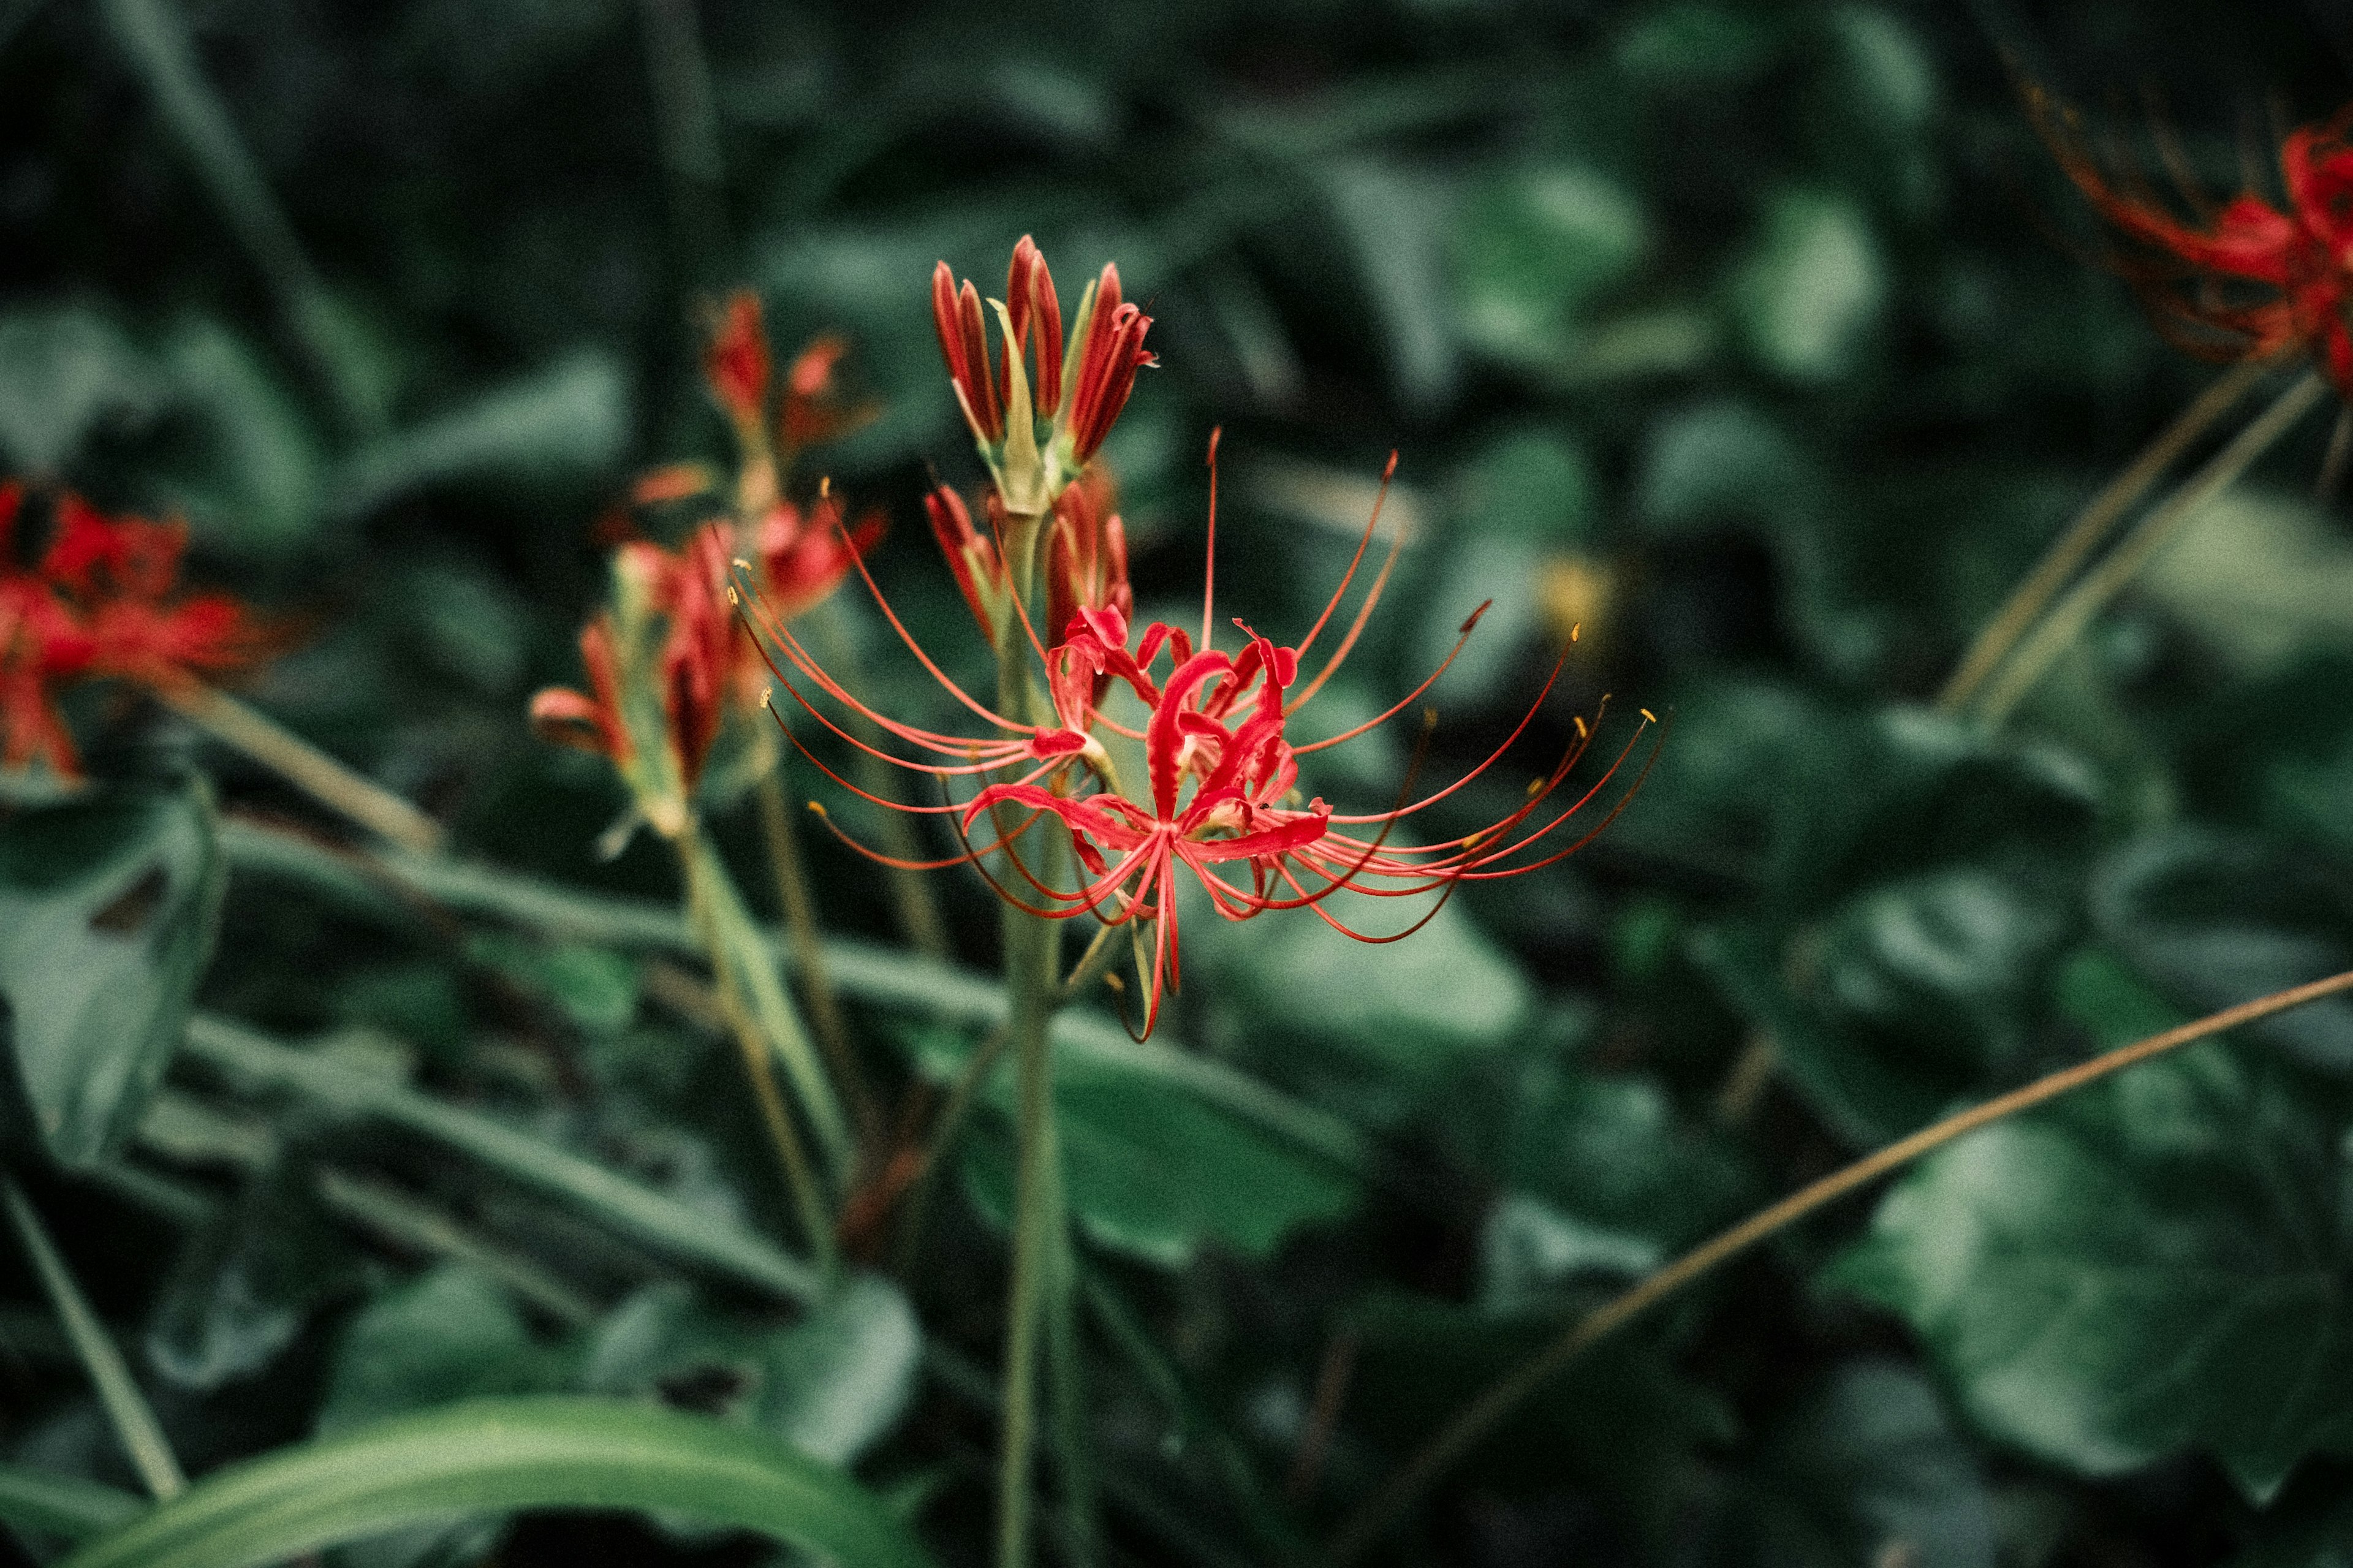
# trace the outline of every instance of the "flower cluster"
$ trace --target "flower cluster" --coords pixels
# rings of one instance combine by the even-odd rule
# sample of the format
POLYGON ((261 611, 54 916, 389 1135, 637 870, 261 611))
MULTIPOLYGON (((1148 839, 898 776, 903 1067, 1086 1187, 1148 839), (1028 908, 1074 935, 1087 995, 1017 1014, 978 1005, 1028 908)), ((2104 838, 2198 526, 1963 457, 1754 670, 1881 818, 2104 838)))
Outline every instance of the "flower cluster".
MULTIPOLYGON (((772 672, 791 699, 843 743, 970 795, 939 805, 907 805, 861 789, 810 754, 834 782, 881 807, 946 820, 962 841, 962 854, 927 862, 892 858, 843 837, 869 858, 909 869, 973 864, 1008 901, 1041 919, 1092 918, 1107 928, 1128 927, 1145 996, 1144 1033, 1180 979, 1178 870, 1196 881, 1219 916, 1237 921, 1276 910, 1307 910, 1357 941, 1393 942, 1419 928, 1462 881, 1522 874, 1574 852, 1609 820, 1564 844, 1554 836, 1619 774, 1635 742, 1572 800, 1562 790, 1593 733, 1579 719, 1577 740, 1504 817, 1472 834, 1425 844, 1398 843, 1400 828, 1494 768, 1532 723, 1558 675, 1556 667, 1504 744, 1451 784, 1377 813, 1346 816, 1298 792, 1299 758, 1363 734, 1416 703, 1453 661, 1454 654, 1388 711, 1344 731, 1300 742, 1293 721, 1348 658, 1398 559, 1393 545, 1318 671, 1303 684, 1302 667, 1339 616, 1377 531, 1378 507, 1323 613, 1296 645, 1280 645, 1237 620, 1238 651, 1215 647, 1216 436, 1210 441, 1209 565, 1198 636, 1160 621, 1134 628, 1123 531, 1102 488, 1082 476, 1141 362, 1141 318, 1122 317, 1090 339, 1108 342, 1110 374, 1073 349, 1079 383, 1116 394, 1073 415, 1041 370, 1035 416, 1087 434, 1044 471, 1062 488, 1030 494, 1049 567, 1040 606, 1007 562, 1018 554, 1024 511, 1006 497, 1016 479, 1006 460, 1027 393, 1020 360, 1033 325, 1043 352, 1060 347, 1050 280, 1027 238, 1016 252, 1008 289, 1021 310, 995 302, 1004 345, 992 379, 976 297, 953 290, 944 264, 935 277, 934 305, 953 382, 997 487, 983 500, 990 529, 981 534, 963 500, 944 487, 928 499, 933 526, 968 606, 1004 661, 1042 665, 1046 702, 1029 711, 1029 676, 999 684, 1013 700, 987 704, 946 676, 875 590, 881 612, 948 697, 988 728, 979 736, 924 729, 868 706, 830 675, 775 609, 746 595, 772 672), (1392 899, 1432 895, 1428 909, 1403 931, 1377 936, 1345 921, 1330 906, 1340 891, 1392 899), (1078 869, 1066 882, 1047 869, 1060 858, 1024 853, 1024 840, 1049 817, 1066 837, 1078 869), (834 714, 844 710, 873 725, 886 743, 874 745, 834 714), (1035 609, 1043 609, 1051 646, 1038 635, 1035 609)), ((1087 301, 1099 313, 1117 285, 1109 267, 1087 301)))
POLYGON ((2353 334, 2348 334, 2346 311, 2353 284, 2353 143, 2347 141, 2348 114, 2289 133, 2279 151, 2286 207, 2249 191, 2217 207, 2200 191, 2182 193, 2200 216, 2185 222, 2154 194, 2111 178, 2086 149, 2073 114, 2037 93, 2030 100, 2064 169, 2108 222, 2136 247, 2122 262, 2168 334, 2191 352, 2211 358, 2263 357, 2299 347, 2315 356, 2341 394, 2353 398, 2353 334))
POLYGON ((724 500, 723 514, 699 522, 675 550, 641 539, 627 539, 614 551, 612 602, 580 634, 588 690, 553 688, 536 694, 530 711, 543 736, 606 756, 622 774, 646 819, 667 836, 683 831, 691 801, 730 712, 757 705, 765 688, 761 659, 729 603, 731 565, 740 560, 751 570, 750 584, 776 616, 793 617, 827 598, 882 531, 880 519, 871 515, 851 527, 828 486, 806 506, 785 498, 784 488, 795 459, 810 445, 836 438, 873 416, 871 408, 844 406, 835 393, 834 370, 845 349, 839 338, 820 338, 794 359, 772 404, 772 363, 756 297, 739 291, 719 310, 704 365, 709 388, 734 430, 739 463, 732 487, 700 464, 672 465, 644 477, 632 492, 640 506, 724 500))
POLYGON ((71 493, 59 494, 49 510, 49 533, 45 547, 31 558, 19 529, 28 520, 30 493, 19 482, 0 483, 0 765, 16 769, 37 762, 67 777, 78 770, 73 742, 56 705, 60 689, 81 678, 116 678, 166 692, 250 667, 269 657, 281 640, 280 634, 228 595, 181 593, 178 579, 188 537, 185 522, 106 517, 71 493))

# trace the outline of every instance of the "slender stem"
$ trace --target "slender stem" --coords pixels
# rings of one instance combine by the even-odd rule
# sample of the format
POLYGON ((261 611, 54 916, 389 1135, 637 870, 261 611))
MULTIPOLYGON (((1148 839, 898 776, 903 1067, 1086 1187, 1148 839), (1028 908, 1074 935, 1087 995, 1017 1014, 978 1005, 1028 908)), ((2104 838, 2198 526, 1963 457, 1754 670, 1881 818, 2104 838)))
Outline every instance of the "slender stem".
POLYGON ((256 710, 214 687, 195 682, 174 682, 152 688, 156 699, 210 735, 268 767, 324 805, 401 847, 425 854, 437 853, 446 846, 442 826, 408 802, 377 785, 256 710))
POLYGON ((1979 701, 1979 715, 1989 728, 1998 728, 2053 663, 2161 546, 2232 483, 2326 394, 2327 384, 2317 373, 2307 372, 2160 505, 2152 510, 2067 594, 2019 647, 1979 701))
POLYGON ((826 1162, 826 1171, 836 1190, 848 1191, 855 1176, 856 1151, 845 1117, 821 1061, 778 974, 774 947, 749 913, 716 851, 698 826, 691 826, 678 845, 689 868, 691 905, 699 908, 714 970, 734 988, 735 1000, 783 1066, 826 1162))
POLYGON ((2313 493, 2315 501, 2325 506, 2334 500, 2342 481, 2348 459, 2353 459, 2353 407, 2341 408, 2333 427, 2319 472, 2316 478, 2313 493))
POLYGON ((681 841, 680 848, 688 880, 689 899, 698 925, 705 934, 721 1009, 739 1046, 766 1132, 779 1159, 789 1192, 818 1269, 829 1279, 837 1267, 833 1226, 818 1180, 776 1079, 775 1055, 766 1036, 745 1004, 738 973, 742 954, 722 927, 702 846, 681 841))
POLYGON ((170 1500, 185 1489, 185 1479, 153 1415, 116 1345, 89 1304, 32 1205, 12 1179, 0 1175, 0 1194, 11 1221, 67 1335, 85 1366, 120 1442, 150 1493, 159 1500, 170 1500))
POLYGON ((1962 710, 2054 596, 2074 574, 2115 523, 2209 426, 2243 395, 2274 363, 2268 358, 2242 360, 2210 386, 2085 505, 1992 619, 1983 627, 1937 697, 1936 707, 1949 713, 1962 710))
POLYGON ((1452 1416, 1427 1443, 1392 1473, 1337 1531, 1330 1555, 1335 1568, 1357 1559, 1380 1539, 1391 1523, 1500 1422, 1593 1345, 1716 1268, 1837 1199, 1970 1132, 2132 1067, 2248 1023, 2353 989, 2353 970, 2257 998, 2100 1055, 1946 1119, 1875 1152, 1749 1216, 1675 1260, 1577 1321, 1536 1355, 1484 1390, 1452 1416))
POLYGON ((759 819, 775 877, 792 962, 798 973, 819 1047, 845 1097, 865 1148, 879 1150, 883 1131, 879 1110, 862 1077, 826 962, 805 861, 792 812, 787 809, 782 781, 782 758, 761 773, 755 788, 759 819))
POLYGON ((184 20, 171 0, 100 0, 104 22, 143 80, 172 135, 179 141, 209 195, 274 294, 288 333, 304 351, 321 380, 336 397, 343 420, 361 435, 375 435, 386 427, 389 414, 380 391, 353 369, 357 361, 343 342, 344 331, 326 290, 258 162, 239 136, 221 98, 206 77, 184 20))

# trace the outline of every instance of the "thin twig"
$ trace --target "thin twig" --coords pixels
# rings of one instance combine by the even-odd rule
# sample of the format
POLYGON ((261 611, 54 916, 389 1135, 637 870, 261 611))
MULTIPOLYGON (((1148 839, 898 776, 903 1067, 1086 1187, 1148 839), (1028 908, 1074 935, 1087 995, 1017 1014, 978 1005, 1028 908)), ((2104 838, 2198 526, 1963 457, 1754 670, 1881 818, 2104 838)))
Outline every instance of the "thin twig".
POLYGON ((1984 626, 1936 699, 1936 708, 1951 713, 1963 708, 2126 510, 2215 419, 2238 401, 2271 365, 2270 360, 2244 360, 2211 384, 2086 504, 1992 619, 1984 626))
POLYGON ((2189 520, 2223 491, 2326 394, 2328 385, 2317 373, 2307 372, 2160 505, 2152 510, 2070 591, 2027 637, 1983 694, 1978 713, 1989 728, 1998 728, 2063 652, 2163 544, 2168 542, 2189 520))
POLYGON ((326 806, 401 847, 425 854, 437 853, 445 847, 445 833, 438 823, 406 801, 379 786, 253 708, 213 687, 192 681, 155 686, 156 699, 207 733, 266 766, 326 806))
POLYGON ((1355 1331, 1344 1331, 1335 1334, 1328 1343, 1319 1369, 1308 1420, 1285 1485, 1285 1496, 1294 1503, 1303 1502, 1314 1496, 1353 1377, 1360 1341, 1355 1331))
POLYGON ((1356 1560, 1379 1540, 1395 1520, 1506 1416, 1589 1348, 1681 1289, 1814 1211, 1969 1132, 2132 1067, 2242 1025, 2353 988, 2353 970, 2263 996, 2110 1051, 1974 1107, 1895 1142, 1753 1215, 1660 1269, 1597 1310, 1582 1318, 1544 1350, 1478 1394, 1389 1476, 1340 1528, 1330 1553, 1335 1568, 1356 1560))
POLYGON ((89 1373, 120 1442, 150 1493, 159 1500, 168 1500, 185 1489, 185 1479, 152 1411, 116 1345, 83 1295, 34 1207, 13 1180, 0 1175, 0 1198, 67 1335, 89 1373))

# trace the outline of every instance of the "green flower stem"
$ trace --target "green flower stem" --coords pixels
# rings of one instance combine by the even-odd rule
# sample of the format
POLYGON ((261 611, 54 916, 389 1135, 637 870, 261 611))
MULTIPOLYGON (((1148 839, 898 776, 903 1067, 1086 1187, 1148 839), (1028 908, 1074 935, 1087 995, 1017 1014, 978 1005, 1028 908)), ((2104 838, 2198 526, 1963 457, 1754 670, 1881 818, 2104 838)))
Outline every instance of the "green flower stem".
POLYGON ((2223 491, 2327 394, 2327 384, 2316 372, 2307 372, 2162 503, 2152 510, 2056 605, 1989 684, 1978 705, 1978 714, 1989 728, 1999 728, 2053 663, 2164 544, 2223 491))
POLYGON ((183 1492, 187 1484, 160 1426, 116 1345, 83 1295, 34 1207, 13 1180, 0 1175, 0 1199, 63 1328, 89 1373, 119 1440, 149 1492, 161 1501, 183 1492))
POLYGON ((797 826, 786 804, 782 777, 782 757, 761 773, 754 789, 757 810, 776 886, 793 965, 797 970, 818 1044, 836 1081, 840 1084, 862 1143, 869 1149, 880 1148, 882 1132, 881 1115, 860 1071, 827 964, 797 826))
POLYGON ((1334 1568, 1344 1568, 1378 1542, 1392 1523, 1440 1478, 1506 1417, 1592 1346, 1708 1273, 1835 1200, 1970 1132, 2132 1067, 2248 1023, 2353 988, 2353 970, 2263 996, 2122 1047, 2045 1077, 1898 1140, 1747 1217, 1658 1270, 1605 1305, 1577 1321, 1553 1342, 1464 1405, 1426 1444, 1388 1477, 1337 1531, 1329 1555, 1334 1568))
MULTIPOLYGON (((776 1078, 776 1060, 781 1056, 820 1130, 814 1109, 827 1092, 811 1048, 778 984, 764 947, 746 943, 741 931, 749 921, 713 850, 697 832, 678 844, 688 880, 690 906, 706 941, 722 1012, 740 1047, 765 1129, 778 1156, 796 1210, 819 1269, 830 1279, 837 1265, 830 1205, 776 1078)), ((836 1113, 835 1133, 845 1138, 836 1113)))
POLYGON ((661 162, 670 182, 676 236, 685 271, 697 282, 711 282, 726 268, 729 247, 725 206, 725 176, 714 86, 702 37, 696 0, 641 0, 638 6, 649 86, 656 108, 661 162))
MULTIPOLYGON (((219 826, 219 843, 236 872, 297 881, 346 912, 398 930, 418 929, 432 910, 491 918, 587 942, 683 955, 699 955, 702 949, 688 920, 672 905, 576 889, 513 870, 454 857, 363 853, 232 813, 219 826)), ((1140 1044, 1103 1014, 1078 1011, 1058 1014, 1051 1027, 1055 1046, 1085 1059, 1128 1062, 1182 1084, 1203 1100, 1363 1180, 1401 1188, 1404 1184, 1361 1132, 1342 1119, 1299 1101, 1213 1058, 1169 1045, 1162 1033, 1140 1044)), ((927 962, 878 944, 833 936, 825 942, 829 975, 847 996, 949 1024, 998 1028, 1009 1016, 1007 994, 997 981, 954 966, 927 962)), ((782 946, 775 932, 760 933, 772 952, 782 946)))
POLYGON ((406 850, 429 854, 442 849, 446 839, 441 826, 408 802, 393 795, 255 709, 210 686, 193 682, 153 687, 156 699, 202 731, 269 768, 325 806, 406 850))
POLYGON ((846 1190, 854 1174, 856 1152, 839 1101, 778 973, 776 949, 750 914, 714 847, 698 827, 679 842, 689 881, 691 906, 700 910, 715 973, 723 977, 723 1003, 730 986, 784 1067, 826 1163, 827 1173, 839 1190, 846 1190))
POLYGON ((1947 713, 1961 711, 2121 517, 2211 424, 2237 402, 2274 363, 2266 357, 2243 360, 2211 385, 2160 434, 2093 497, 1976 638, 1937 697, 1936 706, 1947 713))

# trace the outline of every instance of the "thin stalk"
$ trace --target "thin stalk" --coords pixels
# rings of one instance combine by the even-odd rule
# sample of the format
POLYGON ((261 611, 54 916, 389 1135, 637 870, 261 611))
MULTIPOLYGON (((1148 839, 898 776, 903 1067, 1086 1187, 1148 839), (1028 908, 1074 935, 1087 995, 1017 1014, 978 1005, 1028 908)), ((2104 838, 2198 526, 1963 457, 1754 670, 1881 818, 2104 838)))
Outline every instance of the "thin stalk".
POLYGON ((1544 1350, 1478 1394, 1389 1476, 1341 1527, 1331 1549, 1331 1563, 1339 1568, 1363 1555, 1411 1504, 1508 1415, 1591 1347, 1676 1292, 1805 1216, 1971 1131, 2053 1100, 2098 1080, 2222 1032, 2353 988, 2353 969, 2324 979, 2260 997, 2103 1054, 1962 1111, 1884 1147, 1743 1220, 1657 1271, 1570 1327, 1544 1350))
POLYGON ((256 710, 212 686, 189 682, 159 685, 152 689, 158 700, 206 733, 268 767, 324 805, 402 848, 435 855, 446 846, 442 826, 408 802, 377 785, 256 710))
POLYGON ((2112 527, 2200 434, 2241 398, 2273 363, 2271 359, 2242 360, 2201 393, 2175 420, 2091 499, 1976 638, 1936 700, 1936 707, 1949 713, 1961 710, 2031 626, 2048 603, 2074 575, 2112 527))
POLYGON ((205 75, 184 20, 171 0, 100 0, 104 22, 146 86, 172 135, 178 141, 215 204, 273 293, 289 335, 304 351, 320 380, 335 395, 343 420, 361 435, 380 434, 388 425, 389 414, 380 392, 356 372, 331 298, 255 157, 237 132, 223 100, 205 75))
POLYGON ((148 1491, 160 1501, 172 1499, 185 1489, 185 1479, 152 1411, 114 1342, 89 1304, 32 1205, 12 1179, 0 1175, 0 1194, 11 1221, 69 1339, 85 1367, 120 1442, 148 1491))
POLYGON ((736 1002, 783 1065, 824 1157, 827 1175, 837 1191, 847 1191, 855 1175, 856 1150, 842 1110, 818 1056, 780 978, 773 947, 743 902, 716 850, 698 828, 691 828, 679 845, 690 881, 691 901, 700 908, 713 968, 734 990, 736 1002))
POLYGON ((837 1263, 832 1220, 818 1177, 776 1079, 775 1053, 766 1036, 745 1005, 740 973, 741 947, 723 931, 701 845, 680 845, 689 880, 690 899, 698 923, 706 935, 721 1009, 739 1046, 765 1130, 778 1157, 794 1205, 820 1273, 830 1279, 837 1263))
POLYGON ((2065 595, 2020 647, 1981 698, 1979 714, 1989 727, 1998 728, 2053 663, 2160 547, 2168 542, 2189 520, 2221 493, 2326 394, 2327 384, 2317 373, 2307 372, 2160 505, 2151 511, 2065 595))
POLYGON ((780 756, 758 779, 755 795, 762 832, 774 874, 792 963, 798 974, 818 1044, 847 1100, 864 1148, 879 1151, 883 1131, 879 1110, 860 1071, 827 964, 797 826, 786 805, 782 781, 783 760, 780 756))

